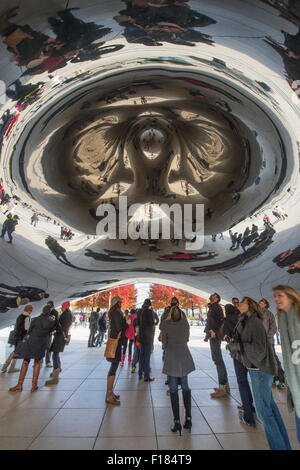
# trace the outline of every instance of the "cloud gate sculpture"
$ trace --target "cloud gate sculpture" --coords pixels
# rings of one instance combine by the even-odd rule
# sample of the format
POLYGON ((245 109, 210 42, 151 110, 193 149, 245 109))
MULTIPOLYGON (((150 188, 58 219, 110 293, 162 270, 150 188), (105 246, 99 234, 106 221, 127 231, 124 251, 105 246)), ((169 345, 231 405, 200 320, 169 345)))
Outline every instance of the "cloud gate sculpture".
POLYGON ((296 2, 257 0, 246 2, 230 1, 174 0, 48 1, 25 0, 21 2, 2 1, 0 6, 1 62, 1 127, 0 186, 2 232, 0 266, 0 325, 12 324, 24 299, 39 303, 47 293, 56 302, 89 295, 114 284, 148 280, 186 287, 199 295, 216 290, 225 301, 234 296, 271 297, 271 287, 282 282, 300 288, 299 208, 300 48, 300 9, 296 2), (201 249, 186 248, 186 240, 177 238, 174 232, 168 238, 111 239, 97 232, 101 206, 110 203, 118 214, 120 196, 126 196, 128 205, 139 204, 139 226, 153 218, 152 205, 202 205, 204 218, 204 243, 201 249), (12 233, 12 244, 6 237, 12 233))

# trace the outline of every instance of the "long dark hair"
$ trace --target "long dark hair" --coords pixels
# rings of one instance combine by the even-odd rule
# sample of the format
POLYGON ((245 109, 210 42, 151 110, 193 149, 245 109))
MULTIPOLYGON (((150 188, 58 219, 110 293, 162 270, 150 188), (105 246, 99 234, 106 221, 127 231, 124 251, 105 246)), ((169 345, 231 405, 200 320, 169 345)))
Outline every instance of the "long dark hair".
POLYGON ((263 313, 260 306, 256 301, 249 297, 245 296, 242 301, 243 302, 246 300, 248 304, 249 310, 250 313, 257 317, 261 320, 264 318, 263 313))

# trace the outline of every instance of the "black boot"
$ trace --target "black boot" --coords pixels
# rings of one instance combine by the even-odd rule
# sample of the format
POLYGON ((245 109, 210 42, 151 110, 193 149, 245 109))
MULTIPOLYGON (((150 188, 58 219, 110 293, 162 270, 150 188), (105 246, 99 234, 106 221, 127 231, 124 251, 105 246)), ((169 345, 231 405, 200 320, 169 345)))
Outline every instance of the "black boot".
POLYGON ((173 413, 174 421, 174 427, 172 428, 171 429, 172 432, 177 432, 178 430, 181 437, 181 431, 182 427, 180 422, 179 409, 179 399, 178 392, 174 393, 170 393, 172 409, 173 413))
POLYGON ((190 433, 191 431, 192 424, 191 415, 191 390, 185 390, 187 391, 182 391, 184 404, 185 408, 186 417, 185 418, 185 422, 183 426, 184 428, 189 430, 190 433))

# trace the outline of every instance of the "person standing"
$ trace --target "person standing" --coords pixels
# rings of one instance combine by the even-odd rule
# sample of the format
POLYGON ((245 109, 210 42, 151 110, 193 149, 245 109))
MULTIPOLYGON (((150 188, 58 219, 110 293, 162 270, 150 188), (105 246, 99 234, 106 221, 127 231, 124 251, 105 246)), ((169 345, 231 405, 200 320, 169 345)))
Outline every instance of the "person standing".
POLYGON ((287 387, 288 410, 291 412, 295 409, 295 417, 298 442, 300 442, 300 356, 299 352, 300 340, 300 296, 291 286, 279 285, 273 288, 274 296, 278 311, 278 320, 281 338, 282 353, 285 370, 285 379, 287 387))
POLYGON ((122 301, 120 297, 116 296, 112 298, 111 307, 108 312, 109 327, 108 342, 109 344, 109 338, 118 339, 118 342, 114 358, 107 358, 107 361, 111 363, 107 378, 107 382, 106 403, 114 405, 120 405, 120 395, 116 395, 113 391, 116 372, 119 364, 121 360, 121 351, 125 332, 127 324, 121 309, 122 301))
POLYGON ((144 302, 140 312, 139 319, 139 340, 141 344, 140 356, 139 365, 139 380, 142 380, 144 374, 144 382, 150 382, 156 379, 150 377, 150 358, 153 340, 153 328, 155 323, 153 311, 150 307, 151 307, 151 300, 147 298, 144 302))
MULTIPOLYGON (((241 361, 241 357, 240 354, 235 354, 231 352, 240 395, 242 404, 242 406, 238 406, 239 412, 239 418, 241 423, 249 426, 256 427, 254 415, 256 412, 252 394, 247 375, 248 374, 248 370, 241 361)), ((233 298, 232 301, 233 305, 229 304, 225 305, 225 318, 223 331, 224 339, 229 344, 235 341, 237 328, 239 327, 239 321, 242 320, 240 313, 238 309, 239 302, 237 298, 233 298)), ((229 349, 228 345, 225 349, 229 349)))
POLYGON ((173 306, 170 310, 167 318, 162 324, 162 343, 166 353, 163 368, 163 373, 168 375, 169 380, 171 404, 174 418, 174 426, 170 431, 177 432, 181 435, 181 427, 179 409, 178 384, 180 379, 185 410, 185 422, 183 427, 191 431, 192 424, 191 409, 191 391, 188 385, 188 374, 196 368, 187 344, 189 340, 189 332, 190 328, 187 320, 178 306, 173 306))
POLYGON ((133 356, 131 373, 135 373, 137 363, 139 362, 140 354, 140 350, 139 333, 138 318, 136 313, 136 316, 134 320, 133 319, 134 339, 134 352, 133 356))
POLYGON ((222 398, 227 396, 227 393, 230 393, 230 388, 228 382, 228 377, 226 367, 222 356, 221 345, 221 340, 219 337, 220 330, 224 321, 224 315, 221 306, 219 305, 220 297, 216 292, 209 297, 210 302, 207 314, 207 323, 204 331, 207 335, 206 338, 209 339, 212 359, 216 365, 218 376, 219 387, 211 394, 211 398, 222 398))
MULTIPOLYGON (((46 366, 48 368, 52 368, 52 365, 50 357, 50 349, 52 342, 53 337, 52 332, 50 332, 47 344, 46 352, 45 356, 46 366)), ((49 314, 54 316, 56 321, 58 321, 58 313, 56 309, 55 310, 53 301, 48 301, 46 305, 50 307, 51 310, 49 314)))
POLYGON ((71 302, 67 301, 62 304, 62 313, 59 318, 56 322, 56 329, 53 341, 50 350, 53 354, 53 371, 51 375, 50 374, 51 379, 46 381, 45 384, 47 386, 57 384, 59 381, 59 373, 62 371, 61 366, 61 362, 59 354, 63 352, 66 344, 66 339, 68 336, 70 327, 71 327, 73 319, 72 313, 70 309, 70 303, 71 302))
POLYGON ((100 316, 99 311, 101 310, 98 307, 96 311, 93 310, 91 313, 89 321, 89 325, 90 333, 88 341, 88 347, 95 347, 95 339, 98 329, 98 324, 100 316))
POLYGON ((15 352, 15 357, 24 358, 20 372, 18 383, 15 387, 10 388, 9 391, 14 392, 22 391, 24 382, 28 368, 30 360, 34 359, 33 375, 31 393, 38 389, 38 379, 42 360, 45 354, 47 344, 47 340, 50 332, 55 326, 55 318, 49 315, 50 313, 50 307, 45 306, 41 315, 32 320, 28 332, 29 338, 25 341, 18 342, 15 352))
POLYGON ((268 339, 273 349, 274 354, 277 364, 278 372, 276 377, 275 375, 273 382, 275 386, 278 380, 277 388, 281 389, 285 389, 285 378, 281 363, 276 353, 275 349, 274 340, 274 336, 277 330, 276 320, 274 314, 269 310, 269 302, 263 298, 258 302, 262 310, 263 316, 263 323, 267 333, 268 339))
POLYGON ((107 329, 106 312, 103 313, 103 314, 99 316, 98 325, 98 334, 95 345, 97 348, 97 346, 101 347, 105 333, 106 333, 107 329))
POLYGON ((125 338, 123 344, 121 359, 121 366, 125 365, 124 364, 128 342, 129 342, 128 355, 128 366, 131 367, 132 357, 132 348, 134 340, 135 335, 134 334, 133 322, 136 317, 135 309, 131 309, 130 313, 127 314, 126 321, 128 326, 125 332, 125 338))
POLYGON ((18 316, 15 327, 14 332, 15 330, 14 350, 9 356, 3 366, 1 371, 5 373, 9 365, 10 365, 8 372, 9 373, 19 372, 21 370, 15 368, 17 358, 14 358, 15 351, 19 343, 23 340, 27 333, 29 329, 31 319, 30 318, 31 312, 32 314, 33 309, 32 305, 26 305, 22 314, 18 316))
POLYGON ((238 341, 228 345, 229 350, 235 354, 239 353, 242 362, 249 371, 256 408, 259 417, 263 423, 266 436, 271 450, 291 450, 290 443, 286 428, 272 394, 272 388, 273 376, 277 374, 277 363, 265 329, 263 323, 263 315, 260 307, 254 300, 249 297, 244 297, 240 303, 238 308, 242 316, 237 329, 238 341))
POLYGON ((8 235, 9 241, 7 242, 11 244, 13 239, 12 237, 12 233, 14 232, 19 220, 19 216, 17 215, 13 216, 10 214, 9 213, 6 219, 3 224, 2 228, 2 232, 0 238, 3 239, 6 232, 8 235))

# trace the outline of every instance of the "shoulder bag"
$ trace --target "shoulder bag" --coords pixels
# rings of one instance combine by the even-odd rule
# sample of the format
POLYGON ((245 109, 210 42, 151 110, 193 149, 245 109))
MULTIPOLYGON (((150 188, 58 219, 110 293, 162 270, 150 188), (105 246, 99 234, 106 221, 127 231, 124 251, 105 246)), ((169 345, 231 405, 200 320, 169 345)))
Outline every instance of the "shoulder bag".
POLYGON ((116 339, 112 338, 109 335, 108 337, 106 345, 106 348, 103 356, 109 359, 114 359, 115 357, 116 352, 119 340, 121 336, 121 332, 120 330, 116 339))

